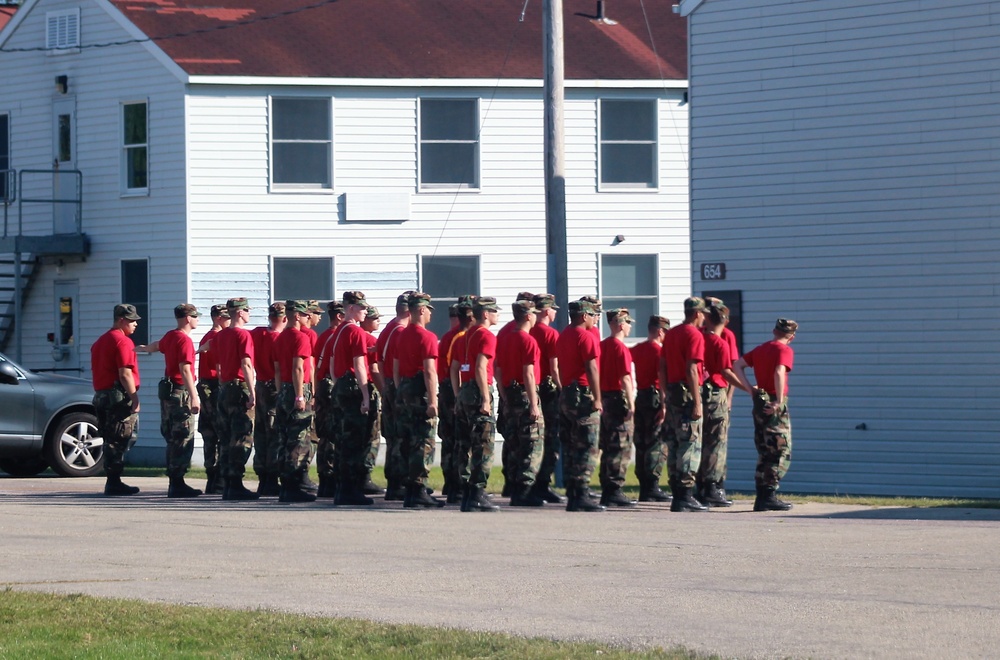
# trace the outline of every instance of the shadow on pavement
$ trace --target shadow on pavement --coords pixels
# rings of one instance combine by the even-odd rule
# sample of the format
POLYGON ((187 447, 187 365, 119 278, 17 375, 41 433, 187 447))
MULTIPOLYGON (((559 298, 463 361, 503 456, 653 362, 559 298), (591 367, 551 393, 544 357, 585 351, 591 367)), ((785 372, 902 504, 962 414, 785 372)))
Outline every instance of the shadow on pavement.
POLYGON ((1000 521, 1000 509, 959 507, 946 505, 935 507, 891 507, 865 508, 811 515, 795 516, 803 518, 828 519, 898 520, 933 521, 1000 521))

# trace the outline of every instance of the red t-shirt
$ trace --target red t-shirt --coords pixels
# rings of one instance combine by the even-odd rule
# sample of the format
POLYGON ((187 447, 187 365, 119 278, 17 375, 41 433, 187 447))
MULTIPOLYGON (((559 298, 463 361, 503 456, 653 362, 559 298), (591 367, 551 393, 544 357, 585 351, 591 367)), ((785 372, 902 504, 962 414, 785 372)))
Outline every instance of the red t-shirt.
POLYGON ((401 378, 407 378, 415 376, 424 370, 424 359, 438 359, 438 340, 434 333, 412 322, 399 333, 399 339, 395 354, 399 364, 399 374, 401 378))
POLYGON ((442 336, 437 349, 438 355, 437 368, 439 383, 444 382, 449 379, 449 375, 450 364, 448 357, 453 342, 456 335, 461 331, 459 326, 450 329, 442 336))
POLYGON ((731 368, 733 363, 730 346, 724 338, 713 333, 705 332, 704 362, 707 379, 717 386, 724 389, 728 387, 728 383, 722 375, 723 370, 731 368))
MULTIPOLYGON (((687 381, 687 366, 689 361, 694 361, 700 364, 704 362, 704 335, 699 328, 690 323, 683 323, 667 331, 663 349, 663 353, 666 363, 668 383, 683 383, 687 381)), ((704 380, 703 374, 699 368, 699 386, 704 380)))
POLYGON ((206 344, 210 344, 207 350, 199 353, 198 376, 200 380, 204 380, 208 379, 213 380, 218 378, 218 374, 217 367, 218 363, 216 349, 214 343, 210 343, 218 336, 219 331, 210 330, 203 335, 199 341, 199 349, 206 344))
POLYGON ((382 365, 383 373, 389 381, 392 377, 392 363, 393 356, 391 353, 392 348, 390 340, 400 332, 404 328, 398 318, 393 318, 380 333, 377 339, 376 348, 378 362, 382 365))
POLYGON ((281 383, 292 383, 293 360, 297 357, 301 357, 304 361, 304 383, 312 383, 313 379, 311 344, 307 334, 289 324, 279 335, 275 341, 273 349, 274 361, 278 362, 281 383))
POLYGON ((193 343, 188 334, 178 328, 166 333, 159 341, 159 350, 164 355, 165 365, 165 377, 175 384, 184 385, 180 367, 180 363, 194 364, 194 350, 193 343))
POLYGON ((377 356, 376 345, 377 341, 374 335, 366 331, 365 334, 366 355, 367 365, 369 372, 369 376, 371 375, 373 366, 377 364, 377 356))
POLYGON ((111 389, 119 379, 119 369, 126 366, 132 370, 135 386, 139 388, 140 380, 139 371, 133 341, 120 330, 116 329, 111 329, 99 337, 91 347, 91 358, 92 380, 95 391, 111 389))
POLYGON ((622 380, 624 376, 631 375, 632 357, 630 351, 623 342, 613 337, 609 337, 601 342, 600 347, 599 373, 601 374, 601 390, 607 392, 618 392, 623 390, 622 380))
POLYGON ((730 355, 734 363, 739 357, 739 353, 735 334, 728 327, 724 327, 722 331, 722 339, 726 341, 730 349, 730 355))
POLYGON ((548 377, 552 376, 550 365, 550 361, 556 354, 556 346, 559 336, 559 332, 547 324, 536 323, 536 325, 531 329, 530 334, 535 340, 540 350, 540 372, 537 374, 539 383, 548 377))
POLYGON ((662 353, 662 346, 652 341, 648 340, 631 348, 630 351, 635 368, 636 389, 641 390, 659 387, 659 365, 662 353))
POLYGON ((586 364, 592 359, 600 359, 601 352, 599 340, 592 331, 588 331, 581 325, 570 325, 563 330, 559 337, 556 348, 556 353, 559 365, 561 380, 564 387, 576 381, 583 386, 590 386, 586 371, 586 364))
POLYGON ((304 328, 301 330, 308 336, 310 343, 311 351, 315 354, 317 342, 318 342, 318 335, 314 329, 310 327, 304 328))
POLYGON ((514 331, 507 333, 501 346, 499 337, 498 340, 496 361, 501 370, 502 384, 506 388, 516 381, 523 385, 525 384, 524 365, 533 365, 536 385, 539 381, 539 374, 541 370, 541 352, 537 343, 528 332, 518 330, 516 326, 514 331))
POLYGON ((249 332, 253 342, 255 367, 257 379, 261 381, 273 381, 275 374, 274 365, 275 359, 273 347, 279 333, 271 330, 265 326, 260 326, 249 332))
POLYGON ((245 380, 242 371, 242 360, 248 356, 253 363, 254 357, 254 348, 252 339, 249 332, 241 327, 231 326, 220 331, 214 341, 214 346, 220 369, 219 377, 221 382, 228 382, 234 380, 245 380))
POLYGON ((334 377, 339 379, 349 373, 354 373, 354 358, 367 356, 367 345, 364 337, 367 333, 356 323, 352 321, 345 321, 338 328, 337 333, 334 337, 335 346, 331 344, 334 377))
POLYGON ((475 380, 475 368, 477 356, 481 353, 487 356, 487 383, 492 385, 494 378, 494 359, 496 355, 496 336, 487 329, 474 324, 461 338, 455 340, 452 349, 452 361, 460 361, 460 380, 462 384, 475 380))
MULTIPOLYGON (((744 355, 744 359, 747 365, 753 367, 756 384, 772 396, 776 396, 774 373, 778 365, 783 365, 789 373, 792 369, 794 358, 793 348, 776 340, 772 340, 761 345, 744 355)), ((786 377, 784 391, 781 396, 788 395, 788 378, 786 377)))

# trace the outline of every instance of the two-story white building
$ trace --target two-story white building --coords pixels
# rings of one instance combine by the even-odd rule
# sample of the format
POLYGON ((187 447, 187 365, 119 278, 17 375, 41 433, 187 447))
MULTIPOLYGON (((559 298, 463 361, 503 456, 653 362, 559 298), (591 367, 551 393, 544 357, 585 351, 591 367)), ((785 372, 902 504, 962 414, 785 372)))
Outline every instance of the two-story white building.
MULTIPOLYGON (((110 324, 111 307, 120 300, 136 304, 143 318, 138 341, 157 338, 173 326, 172 307, 190 300, 202 309, 233 296, 249 296, 260 324, 268 301, 295 297, 328 300, 358 288, 387 314, 402 290, 421 289, 445 300, 471 291, 511 302, 519 290, 545 290, 547 278, 544 190, 541 2, 450 0, 212 0, 27 0, 0 34, 0 132, 7 136, 0 162, 16 176, 10 224, 37 238, 24 266, 32 273, 21 314, 22 337, 4 329, 1 348, 30 367, 89 373, 89 346, 110 324), (76 238, 65 248, 53 236, 76 238)), ((597 0, 565 1, 568 278, 571 297, 597 292, 608 306, 627 306, 642 318, 657 312, 676 317, 690 288, 689 266, 686 27, 666 4, 626 0, 608 3, 608 20, 599 17, 597 0)), ((139 358, 144 381, 140 440, 132 456, 143 463, 163 460, 154 387, 163 360, 155 356, 139 358)), ((441 306, 435 328, 446 323, 441 306)))

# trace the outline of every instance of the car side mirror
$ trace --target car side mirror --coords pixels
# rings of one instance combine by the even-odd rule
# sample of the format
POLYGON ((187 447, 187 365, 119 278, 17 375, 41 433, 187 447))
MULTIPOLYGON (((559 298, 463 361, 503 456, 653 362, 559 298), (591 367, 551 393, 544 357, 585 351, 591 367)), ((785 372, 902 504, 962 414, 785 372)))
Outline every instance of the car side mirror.
POLYGON ((19 375, 15 368, 9 362, 0 362, 0 383, 12 385, 17 385, 19 381, 19 375))

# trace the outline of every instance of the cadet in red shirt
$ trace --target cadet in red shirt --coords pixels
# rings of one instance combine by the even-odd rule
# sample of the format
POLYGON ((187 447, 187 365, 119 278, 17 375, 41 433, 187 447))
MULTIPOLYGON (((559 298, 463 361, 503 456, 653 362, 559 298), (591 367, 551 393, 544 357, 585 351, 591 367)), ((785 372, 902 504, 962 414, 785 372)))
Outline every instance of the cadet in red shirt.
POLYGON ((168 498, 187 498, 200 496, 203 492, 187 485, 183 479, 190 466, 194 445, 194 416, 200 412, 200 398, 197 392, 193 370, 195 352, 189 333, 198 326, 199 313, 194 305, 182 304, 175 307, 174 312, 177 327, 169 331, 159 340, 135 350, 148 353, 161 352, 165 357, 165 376, 159 383, 158 394, 161 411, 160 431, 166 441, 166 463, 169 480, 168 498))
MULTIPOLYGON (((381 392, 385 386, 378 365, 376 347, 377 340, 373 333, 378 331, 380 323, 380 313, 376 307, 370 306, 366 311, 365 319, 361 322, 361 327, 365 332, 366 356, 370 379, 369 386, 370 400, 366 433, 369 439, 369 450, 365 460, 366 472, 366 478, 363 490, 364 495, 384 495, 385 491, 372 480, 371 476, 375 466, 379 449, 381 445, 380 417, 382 408, 381 401, 381 392)), ((343 319, 343 313, 341 313, 341 323, 343 319)))
POLYGON ((496 355, 496 338, 490 328, 496 324, 498 313, 496 299, 492 297, 479 297, 472 306, 475 322, 461 339, 457 339, 452 349, 451 378, 456 397, 456 436, 457 454, 463 490, 462 511, 499 511, 486 496, 485 491, 490 473, 494 447, 496 423, 494 415, 492 390, 494 362, 496 355))
MULTIPOLYGON (((335 443, 337 421, 332 413, 333 407, 332 393, 333 383, 330 373, 330 364, 333 351, 333 338, 344 320, 345 316, 343 303, 339 301, 331 301, 327 306, 331 324, 318 338, 313 347, 316 380, 313 395, 314 427, 318 442, 314 450, 319 478, 317 497, 324 498, 335 498, 337 473, 335 461, 335 443)), ((310 313, 310 320, 315 316, 310 313)))
POLYGON ((672 495, 671 511, 708 511, 706 507, 694 497, 697 473, 700 465, 702 429, 701 370, 704 359, 704 335, 700 329, 704 321, 706 307, 702 298, 690 297, 684 301, 685 321, 667 332, 664 343, 663 353, 666 370, 665 386, 665 437, 667 448, 667 464, 672 495))
POLYGON ((446 333, 439 344, 438 359, 439 383, 439 419, 438 434, 442 441, 440 457, 441 466, 445 482, 442 492, 448 504, 460 503, 463 495, 463 488, 460 473, 461 467, 457 451, 457 439, 455 433, 456 387, 451 380, 451 356, 458 341, 474 323, 473 306, 476 296, 470 294, 459 297, 455 307, 457 325, 454 333, 446 333))
POLYGON ((565 498, 553 491, 550 486, 553 472, 559 457, 559 437, 558 433, 560 378, 556 349, 559 333, 551 325, 556 315, 555 297, 551 294, 537 294, 533 300, 536 311, 536 321, 530 332, 538 345, 540 353, 540 370, 538 376, 538 390, 544 425, 544 444, 542 460, 535 482, 534 491, 547 503, 560 504, 565 503, 565 498))
POLYGON ((223 494, 223 480, 220 473, 220 457, 223 452, 218 433, 218 399, 219 395, 218 360, 212 342, 219 332, 230 325, 231 321, 225 304, 216 304, 211 307, 212 328, 200 338, 198 350, 198 389, 202 408, 198 418, 198 432, 202 435, 204 463, 207 479, 205 494, 223 494))
POLYGON ((106 481, 104 492, 105 496, 126 496, 138 493, 139 488, 126 485, 121 480, 125 456, 135 436, 140 405, 137 391, 140 385, 140 379, 134 344, 130 337, 134 332, 141 318, 132 304, 119 304, 114 307, 112 328, 98 338, 91 348, 91 364, 93 384, 95 391, 94 403, 99 429, 104 440, 104 450, 106 481))
POLYGON ((659 375, 663 341, 670 326, 669 320, 664 317, 655 315, 650 317, 647 326, 647 340, 631 348, 636 380, 636 397, 634 423, 635 469, 640 487, 639 502, 670 502, 672 497, 662 491, 659 484, 665 462, 665 452, 661 430, 663 419, 662 397, 659 375))
POLYGON ((256 374, 256 397, 254 435, 254 451, 253 466, 259 480, 257 495, 275 497, 280 494, 279 481, 281 466, 279 456, 279 440, 275 423, 277 403, 277 393, 274 348, 274 343, 287 324, 284 302, 279 301, 271 304, 268 309, 268 325, 255 328, 250 333, 253 342, 256 374))
MULTIPOLYGON (((515 460, 514 456, 519 450, 515 443, 509 441, 509 437, 516 437, 516 432, 508 426, 508 419, 506 415, 505 392, 502 386, 498 387, 499 403, 497 407, 497 429, 504 439, 501 455, 502 473, 504 477, 502 496, 508 497, 513 494, 513 486, 515 479, 510 472, 510 467, 515 460)), ((515 331, 517 327, 517 321, 513 319, 501 327, 496 334, 498 362, 505 350, 504 345, 506 337, 515 331)), ((528 292, 519 292, 514 301, 533 301, 534 294, 528 292)))
POLYGON ((601 450, 600 475, 602 490, 601 504, 605 506, 634 507, 635 503, 626 496, 623 491, 628 465, 631 459, 634 409, 634 386, 632 378, 632 357, 623 340, 629 335, 634 321, 626 307, 607 311, 606 316, 612 334, 601 343, 599 368, 601 377, 603 412, 601 418, 599 444, 601 450))
POLYGON ((589 491, 589 482, 597 460, 600 418, 602 411, 601 389, 599 368, 600 348, 598 339, 593 332, 598 314, 594 303, 582 299, 569 304, 570 324, 560 335, 556 349, 562 388, 560 396, 560 436, 564 460, 563 471, 567 489, 567 511, 604 511, 605 507, 592 500, 589 491))
POLYGON ((758 453, 755 481, 757 490, 754 511, 789 510, 792 505, 777 498, 776 491, 790 464, 792 442, 790 416, 787 408, 788 385, 788 373, 793 369, 794 353, 790 346, 799 326, 791 319, 778 318, 773 333, 773 340, 757 347, 738 360, 733 368, 739 382, 749 389, 750 387, 745 375, 745 367, 753 367, 757 386, 753 390, 753 416, 755 432, 755 443, 758 453))
POLYGON ((246 298, 228 299, 227 308, 232 321, 230 326, 220 331, 214 342, 214 349, 219 361, 220 393, 219 400, 220 439, 226 448, 224 461, 221 466, 225 480, 223 499, 241 501, 258 499, 259 495, 243 486, 243 479, 246 463, 252 448, 256 395, 253 342, 250 334, 244 327, 249 320, 251 309, 246 298))
POLYGON ((383 329, 377 338, 376 349, 379 369, 382 374, 385 388, 382 392, 382 415, 381 419, 382 433, 386 443, 385 464, 384 468, 387 481, 385 500, 401 500, 405 498, 405 482, 408 471, 403 455, 401 442, 395 419, 395 410, 396 388, 393 378, 394 345, 400 331, 409 324, 408 298, 415 291, 406 291, 397 297, 395 309, 396 315, 383 329))

